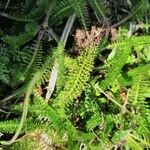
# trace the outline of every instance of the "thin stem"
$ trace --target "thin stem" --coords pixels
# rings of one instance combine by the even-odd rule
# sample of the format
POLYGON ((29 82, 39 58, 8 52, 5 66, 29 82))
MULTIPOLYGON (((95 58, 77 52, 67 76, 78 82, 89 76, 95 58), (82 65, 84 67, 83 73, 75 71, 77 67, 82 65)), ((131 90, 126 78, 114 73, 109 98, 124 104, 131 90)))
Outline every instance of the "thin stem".
POLYGON ((8 0, 5 6, 5 8, 6 10, 10 2, 10 0, 8 0))

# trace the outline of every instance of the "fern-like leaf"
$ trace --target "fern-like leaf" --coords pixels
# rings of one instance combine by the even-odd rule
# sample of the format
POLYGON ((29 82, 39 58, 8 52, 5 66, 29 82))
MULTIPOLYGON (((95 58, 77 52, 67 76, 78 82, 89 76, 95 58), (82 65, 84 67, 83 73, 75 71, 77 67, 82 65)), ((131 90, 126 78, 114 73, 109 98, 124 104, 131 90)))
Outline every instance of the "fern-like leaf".
POLYGON ((50 16, 49 22, 51 25, 59 23, 66 17, 70 16, 70 14, 73 14, 71 4, 69 1, 65 0, 61 1, 56 1, 52 10, 51 17, 50 16))
POLYGON ((100 86, 101 86, 103 90, 105 90, 111 86, 120 74, 123 67, 126 64, 127 60, 127 59, 130 55, 132 51, 132 47, 136 46, 137 45, 148 45, 150 44, 150 40, 148 36, 135 37, 133 36, 134 37, 123 39, 122 41, 122 39, 116 43, 113 43, 107 47, 110 48, 115 48, 116 52, 113 58, 113 60, 111 60, 111 67, 110 67, 106 77, 105 79, 101 81, 100 86))
MULTIPOLYGON (((141 75, 137 75, 139 76, 135 76, 133 80, 133 84, 131 88, 131 90, 129 94, 129 101, 131 104, 135 112, 139 114, 139 120, 143 121, 143 125, 144 123, 147 127, 147 129, 150 128, 150 110, 149 110, 147 102, 145 101, 146 97, 146 93, 148 93, 149 89, 150 81, 149 79, 141 75)), ((139 135, 142 134, 146 137, 146 133, 142 130, 142 127, 139 127, 138 129, 139 135), (145 133, 142 133, 143 132, 145 133)))
POLYGON ((106 7, 103 1, 99 0, 92 0, 94 1, 89 0, 89 2, 93 9, 96 13, 98 16, 98 17, 102 17, 106 22, 106 16, 105 18, 106 12, 106 7))
POLYGON ((1 45, 0 43, 0 57, 1 55, 0 60, 0 81, 2 81, 4 83, 8 83, 10 78, 9 75, 9 70, 10 72, 9 68, 10 70, 9 65, 9 53, 10 53, 6 47, 4 46, 6 45, 1 45))
POLYGON ((25 28, 25 32, 21 33, 17 36, 6 36, 1 39, 6 43, 10 45, 10 47, 14 48, 15 49, 16 49, 23 45, 27 42, 29 41, 37 34, 38 28, 37 24, 34 22, 31 23, 26 25, 25 28))
POLYGON ((137 4, 135 4, 135 5, 130 13, 132 17, 140 18, 141 17, 145 15, 148 9, 149 11, 150 7, 150 4, 148 0, 140 0, 140 2, 139 0, 137 4))
POLYGON ((87 30, 88 20, 89 20, 88 17, 87 5, 86 1, 82 0, 70 0, 70 4, 71 2, 72 7, 74 10, 74 12, 79 19, 81 23, 82 26, 83 24, 84 29, 87 30))
POLYGON ((92 70, 93 65, 96 54, 96 51, 94 47, 89 47, 88 49, 87 47, 77 59, 76 62, 76 66, 73 67, 69 74, 68 80, 65 85, 63 90, 60 93, 56 99, 56 105, 60 106, 59 107, 59 111, 61 116, 65 115, 64 114, 66 105, 72 103, 74 98, 75 98, 81 94, 81 93, 85 88, 86 83, 88 80, 90 75, 90 71, 92 70))
POLYGON ((62 132, 62 130, 64 127, 61 121, 61 120, 58 115, 51 106, 49 106, 45 100, 39 95, 36 93, 35 92, 34 99, 34 105, 31 106, 30 110, 33 114, 37 116, 39 120, 44 121, 44 120, 48 122, 52 122, 52 123, 55 129, 56 127, 57 131, 62 132))

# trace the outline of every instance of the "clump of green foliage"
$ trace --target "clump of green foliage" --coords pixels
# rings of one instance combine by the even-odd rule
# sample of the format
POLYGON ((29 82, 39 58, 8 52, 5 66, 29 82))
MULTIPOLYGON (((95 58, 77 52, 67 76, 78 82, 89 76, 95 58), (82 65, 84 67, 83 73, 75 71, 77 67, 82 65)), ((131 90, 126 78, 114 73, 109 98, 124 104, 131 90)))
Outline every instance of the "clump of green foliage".
MULTIPOLYGON (((112 2, 99 0, 35 0, 27 0, 23 1, 19 1, 14 11, 14 4, 10 0, 7 7, 0 12, 0 17, 3 23, 8 22, 8 27, 0 26, 0 81, 1 85, 0 90, 1 105, 0 114, 0 137, 1 135, 0 146, 1 149, 29 150, 36 149, 63 149, 75 150, 78 149, 109 149, 148 149, 150 146, 149 142, 150 116, 150 105, 149 101, 150 97, 150 48, 149 23, 147 22, 150 12, 150 4, 148 0, 133 0, 125 1, 124 7, 119 6, 117 0, 112 2), (76 17, 75 22, 88 33, 92 25, 91 17, 96 17, 98 21, 101 20, 104 27, 106 26, 103 33, 91 40, 89 45, 84 48, 75 47, 79 52, 75 57, 72 51, 74 46, 64 42, 69 30, 64 30, 62 36, 61 35, 65 21, 73 15, 76 17), (117 18, 121 17, 122 21, 111 26, 108 17, 111 10, 111 6, 122 11, 123 15, 118 15, 117 18), (128 29, 128 20, 133 21, 141 20, 144 24, 140 25, 140 32, 136 29, 128 29), (52 77, 56 80, 55 88, 50 98, 46 98, 47 93, 50 81, 52 77), (115 35, 110 35, 111 28, 117 28, 115 35), (110 36, 115 36, 115 41, 111 40, 110 36), (49 76, 55 71, 55 76, 49 76), (99 38, 98 43, 94 43, 99 38)), ((74 31, 79 27, 73 26, 74 31)))

